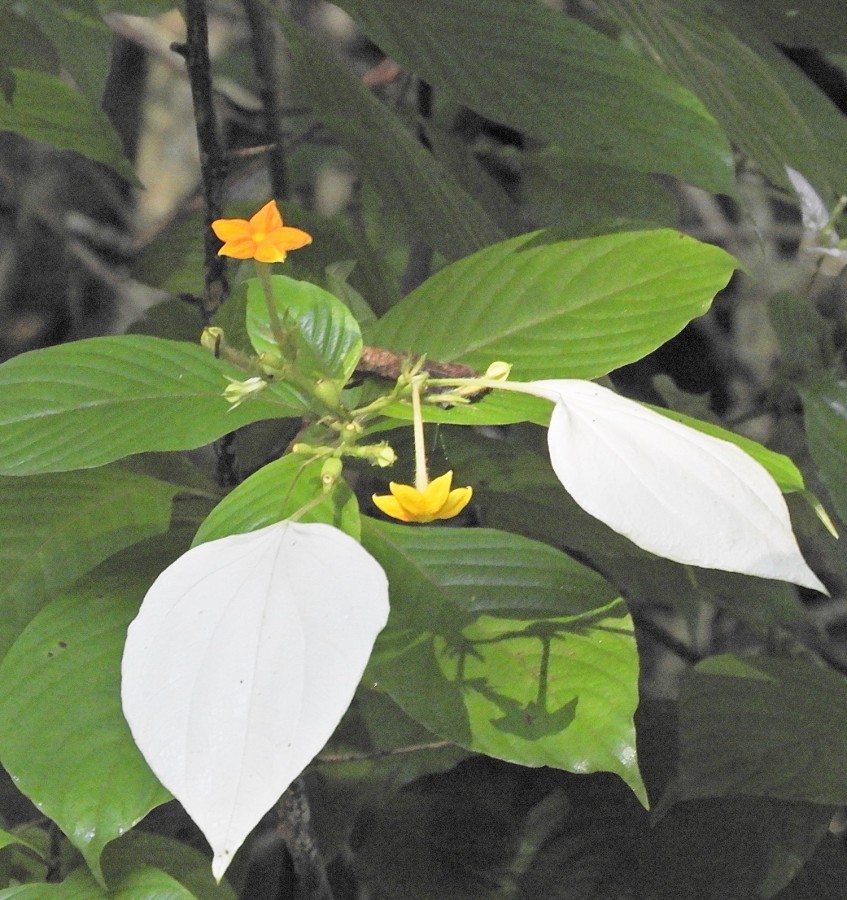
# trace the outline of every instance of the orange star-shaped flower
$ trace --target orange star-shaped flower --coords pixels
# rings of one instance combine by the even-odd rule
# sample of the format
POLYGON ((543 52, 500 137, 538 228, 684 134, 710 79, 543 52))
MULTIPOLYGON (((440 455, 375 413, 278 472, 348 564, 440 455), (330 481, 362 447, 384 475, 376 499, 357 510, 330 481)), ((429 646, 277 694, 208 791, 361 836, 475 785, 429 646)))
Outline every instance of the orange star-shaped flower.
POLYGON ((214 221, 211 226, 215 234, 224 244, 217 254, 240 259, 253 259, 263 263, 283 262, 288 252, 310 244, 313 238, 306 232, 297 228, 285 226, 275 201, 271 200, 249 219, 219 219, 214 221))
POLYGON ((373 502, 384 513, 403 522, 430 522, 435 520, 452 518, 462 511, 471 499, 472 487, 458 488, 451 490, 453 472, 449 470, 446 474, 433 479, 422 492, 413 486, 391 482, 389 486, 391 495, 373 495, 373 502))

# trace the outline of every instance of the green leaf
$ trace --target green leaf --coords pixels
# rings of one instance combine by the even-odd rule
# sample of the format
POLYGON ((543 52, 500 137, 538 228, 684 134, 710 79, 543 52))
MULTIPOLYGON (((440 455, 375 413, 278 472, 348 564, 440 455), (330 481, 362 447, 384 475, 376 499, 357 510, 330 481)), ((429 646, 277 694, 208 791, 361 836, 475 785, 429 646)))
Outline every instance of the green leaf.
POLYGON ((730 12, 754 22, 775 43, 804 48, 814 48, 835 53, 843 52, 847 46, 847 19, 834 13, 841 12, 841 7, 833 4, 831 0, 804 0, 803 4, 792 0, 757 0, 757 2, 740 5, 723 4, 730 12))
POLYGON ((105 163, 131 182, 135 182, 135 175, 125 156, 118 136, 105 114, 87 98, 70 88, 59 77, 41 72, 15 69, 15 89, 12 102, 0 101, 0 129, 16 132, 34 140, 42 141, 56 148, 75 151, 97 162, 105 163))
MULTIPOLYGON (((321 461, 311 461, 301 456, 289 454, 260 469, 239 485, 213 509, 196 534, 193 546, 230 535, 251 532, 290 516, 321 494, 321 461)), ((333 491, 300 517, 298 521, 321 522, 335 526, 358 539, 360 531, 358 507, 355 496, 343 480, 338 481, 333 491)))
POLYGON ((509 618, 536 617, 543 615, 580 616, 607 605, 618 593, 600 576, 553 547, 506 532, 483 528, 410 527, 366 518, 363 522, 363 543, 383 564, 403 573, 404 592, 414 591, 421 604, 420 613, 416 612, 406 592, 401 597, 403 615, 417 626, 436 625, 433 609, 441 610, 450 626, 468 624, 481 614, 502 615, 509 618))
POLYGON ((526 380, 557 377, 593 379, 644 356, 678 333, 693 318, 706 312, 716 292, 725 286, 736 263, 726 252, 669 230, 615 234, 575 241, 559 241, 549 232, 529 234, 501 243, 442 269, 388 312, 368 336, 368 342, 400 351, 426 352, 430 358, 448 362, 459 359, 483 372, 493 360, 512 362, 514 378, 526 380))
POLYGON ((607 600, 615 593, 601 579, 554 549, 511 535, 485 529, 411 528, 364 521, 364 544, 386 570, 391 587, 391 615, 385 631, 379 636, 368 673, 407 713, 431 731, 472 750, 529 766, 549 765, 577 772, 611 771, 620 775, 644 802, 645 794, 637 766, 632 718, 637 702, 638 663, 632 628, 622 602, 607 600), (539 612, 556 609, 556 618, 539 618, 539 612), (514 613, 521 618, 500 618, 514 613))
POLYGON ((25 848, 31 851, 39 857, 44 859, 42 851, 31 843, 10 832, 0 829, 0 850, 10 846, 15 846, 25 848))
POLYGON ((715 425, 669 409, 645 404, 650 408, 673 420, 709 435, 725 440, 738 446, 763 466, 771 475, 784 493, 804 491, 805 485, 801 472, 790 458, 774 451, 751 439, 715 425))
POLYGON ((604 5, 641 45, 651 58, 659 60, 671 75, 697 95, 736 146, 760 165, 765 176, 777 185, 790 187, 784 168, 786 163, 804 173, 814 183, 831 189, 830 166, 826 157, 829 151, 762 56, 728 29, 723 10, 696 0, 675 1, 653 0, 647 5, 639 0, 605 0, 604 5))
POLYGON ((101 900, 106 900, 107 895, 86 870, 78 869, 73 872, 60 884, 31 884, 17 885, 0 891, 0 900, 101 900))
POLYGON ((276 14, 290 53, 297 95, 310 104, 321 121, 356 160, 367 178, 375 184, 384 200, 392 205, 405 220, 409 230, 450 259, 460 258, 504 237, 502 232, 482 208, 401 123, 397 117, 368 91, 353 74, 341 66, 320 41, 312 37, 287 17, 276 14))
MULTIPOLYGON (((0 14, 0 57, 3 61, 3 66, 12 69, 23 69, 40 71, 58 77, 61 68, 58 53, 54 46, 31 20, 6 7, 0 14)), ((7 102, 12 103, 12 97, 6 97, 7 102)))
POLYGON ((809 449, 822 481, 828 492, 836 512, 843 521, 847 522, 847 381, 831 381, 817 385, 799 388, 803 402, 805 426, 809 449))
POLYGON ((306 402, 285 385, 279 385, 234 409, 222 398, 227 376, 242 381, 246 374, 198 346, 149 337, 127 336, 89 339, 23 354, 0 365, 0 389, 5 397, 0 419, 0 474, 23 475, 98 466, 122 457, 150 450, 192 449, 208 443, 252 421, 303 414, 306 402))
POLYGON ((847 678, 808 660, 761 657, 742 658, 728 654, 710 658, 697 665, 684 682, 680 698, 679 739, 679 775, 663 802, 700 797, 730 796, 737 794, 822 804, 843 805, 847 799, 847 772, 843 764, 843 735, 847 726, 847 678))
POLYGON ((142 865, 123 876, 110 892, 110 896, 118 900, 148 900, 154 896, 157 900, 196 900, 196 895, 191 892, 168 874, 160 869, 147 865, 142 865))
MULTIPOLYGON (((290 334, 296 353, 295 363, 298 374, 304 377, 334 381, 342 386, 353 372, 361 354, 362 340, 358 323, 346 306, 334 296, 316 285, 275 274, 270 280, 275 303, 283 330, 290 334)), ((265 294, 260 279, 249 279, 247 287, 247 329, 256 353, 278 359, 281 353, 272 333, 265 294)))
POLYGON ((124 833, 156 806, 168 800, 170 796, 157 782, 134 743, 120 708, 120 664, 126 629, 149 585, 180 549, 171 535, 114 559, 45 607, 30 624, 0 665, 0 758, 20 789, 65 832, 101 881, 99 858, 105 844, 124 833))
MULTIPOLYGON (((729 898, 771 898, 794 878, 825 835, 834 811, 832 807, 739 796, 687 802, 675 807, 649 831, 647 846, 640 848, 637 897, 664 897, 691 900, 725 900, 729 898)), ((814 900, 823 900, 824 894, 813 894, 814 900)), ((788 899, 780 892, 779 900, 788 899)))
POLYGON ((203 900, 236 900, 236 895, 225 878, 218 886, 212 877, 208 854, 172 837, 135 829, 109 845, 104 852, 102 862, 103 871, 109 885, 119 883, 131 873, 152 861, 157 867, 191 891, 191 896, 203 900))
POLYGON ((665 172, 713 191, 732 192, 733 170, 730 146, 716 124, 694 95, 655 66, 580 22, 545 8, 543 4, 502 0, 477 0, 470 16, 465 0, 341 0, 340 5, 358 20, 366 32, 387 55, 409 67, 450 96, 487 117, 510 126, 538 140, 549 141, 615 165, 647 172, 665 172))
POLYGON ((4 574, 0 590, 0 659, 43 603, 110 556, 144 539, 167 531, 170 522, 172 501, 179 487, 155 479, 112 468, 106 470, 0 479, 0 560, 4 574))
POLYGON ((76 84, 96 108, 101 103, 110 68, 113 38, 111 31, 104 21, 94 0, 28 0, 28 14, 52 43, 58 53, 62 65, 71 76, 76 84))
MULTIPOLYGON (((549 401, 529 395, 495 390, 476 402, 444 408, 436 403, 427 402, 422 407, 423 421, 460 425, 502 425, 528 421, 545 426, 549 423, 552 407, 549 401)), ((413 418, 411 404, 407 402, 396 402, 385 407, 382 411, 385 416, 396 418, 405 422, 413 418)))
POLYGON ((611 232, 639 230, 651 227, 673 227, 679 222, 679 212, 670 190, 652 175, 621 166, 612 166, 595 156, 590 157, 574 155, 579 152, 553 146, 537 150, 529 150, 522 154, 523 168, 521 175, 522 199, 530 214, 529 220, 541 226, 559 228, 567 238, 582 238, 611 232))

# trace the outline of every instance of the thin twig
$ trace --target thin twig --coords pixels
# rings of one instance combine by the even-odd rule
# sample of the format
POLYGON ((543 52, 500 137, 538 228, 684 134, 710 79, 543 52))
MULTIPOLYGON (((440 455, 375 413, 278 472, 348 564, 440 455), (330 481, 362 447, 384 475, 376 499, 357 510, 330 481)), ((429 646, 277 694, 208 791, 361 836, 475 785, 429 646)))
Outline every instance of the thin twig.
POLYGON ((219 142, 213 96, 208 45, 208 30, 205 0, 186 0, 186 44, 172 44, 172 49, 185 57, 191 89, 199 149, 201 176, 206 205, 205 254, 205 289, 202 307, 203 321, 207 325, 212 316, 226 298, 229 290, 225 259, 217 254, 219 243, 211 229, 211 223, 222 216, 223 187, 227 169, 226 157, 219 142))
POLYGON ((452 742, 445 740, 427 743, 400 747, 384 750, 361 752, 352 752, 340 754, 322 754, 316 757, 314 761, 321 764, 336 764, 374 760, 390 757, 421 752, 431 750, 436 750, 453 746, 452 742))
POLYGON ((259 0, 242 0, 249 25, 253 60, 260 85, 260 96, 264 112, 266 141, 268 146, 268 163, 272 194, 278 201, 288 198, 289 188, 282 122, 282 97, 280 64, 280 34, 277 24, 268 13, 265 4, 259 0))

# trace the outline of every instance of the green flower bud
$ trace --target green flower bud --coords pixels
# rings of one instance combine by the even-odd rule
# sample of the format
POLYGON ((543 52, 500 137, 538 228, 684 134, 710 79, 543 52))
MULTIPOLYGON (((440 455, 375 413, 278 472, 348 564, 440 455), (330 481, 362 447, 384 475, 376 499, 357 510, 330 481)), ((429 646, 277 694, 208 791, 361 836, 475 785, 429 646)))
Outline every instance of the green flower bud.
POLYGON ((343 466, 341 459, 333 456, 324 460, 321 470, 320 477, 324 491, 329 491, 342 474, 343 466))
POLYGON ((329 408, 335 410, 339 408, 341 397, 341 392, 336 382, 326 379, 319 379, 314 386, 314 395, 329 408))

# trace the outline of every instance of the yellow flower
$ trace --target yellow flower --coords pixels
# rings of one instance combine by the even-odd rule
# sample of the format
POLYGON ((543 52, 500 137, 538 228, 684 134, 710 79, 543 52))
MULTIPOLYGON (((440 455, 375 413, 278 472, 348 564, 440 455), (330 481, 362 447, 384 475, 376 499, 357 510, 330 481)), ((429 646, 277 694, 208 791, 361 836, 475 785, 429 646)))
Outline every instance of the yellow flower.
POLYGON ((458 488, 451 490, 453 471, 448 472, 432 480, 422 491, 413 486, 391 482, 389 486, 391 495, 373 495, 373 502, 384 513, 403 522, 430 522, 434 520, 452 518, 462 511, 471 499, 472 487, 458 488))
POLYGON ((312 237, 301 229, 285 226, 275 201, 271 200, 248 220, 242 219, 219 219, 214 221, 211 226, 216 236, 225 243, 217 254, 240 259, 253 259, 263 263, 282 262, 289 251, 301 248, 311 243, 312 237))

